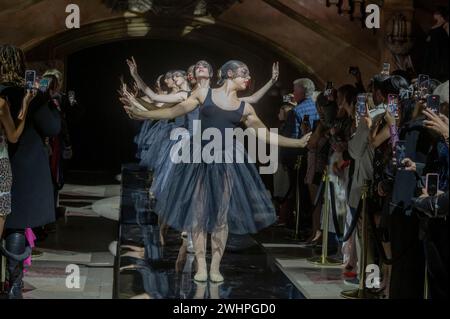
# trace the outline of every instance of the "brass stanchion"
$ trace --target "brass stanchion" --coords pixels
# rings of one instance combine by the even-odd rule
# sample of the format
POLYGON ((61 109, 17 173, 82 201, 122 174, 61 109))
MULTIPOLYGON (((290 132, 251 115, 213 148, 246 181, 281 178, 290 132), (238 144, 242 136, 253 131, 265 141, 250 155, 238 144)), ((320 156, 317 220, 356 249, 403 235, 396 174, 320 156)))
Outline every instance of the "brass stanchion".
POLYGON ((361 255, 359 261, 359 289, 347 290, 341 292, 341 297, 348 299, 372 299, 376 296, 369 291, 368 290, 365 285, 366 279, 366 270, 368 255, 368 228, 367 199, 369 188, 369 183, 370 182, 366 181, 363 187, 362 192, 362 210, 361 217, 362 215, 361 238, 362 243, 361 248, 361 255))
POLYGON ((295 229, 294 240, 300 240, 300 194, 299 183, 300 171, 302 163, 302 157, 300 154, 297 159, 295 166, 296 174, 296 225, 295 229))
POLYGON ((328 242, 329 220, 330 211, 329 194, 329 190, 330 184, 328 172, 328 168, 326 168, 324 173, 323 180, 325 186, 324 193, 324 208, 323 219, 324 223, 322 239, 322 252, 320 256, 315 256, 307 259, 308 262, 316 265, 327 266, 334 266, 341 265, 342 261, 328 256, 328 242))
POLYGON ((428 267, 426 263, 425 265, 425 272, 424 289, 424 298, 425 300, 429 299, 429 293, 428 276, 428 267))
MULTIPOLYGON (((6 278, 6 259, 1 253, 0 255, 0 294, 4 294, 6 292, 5 288, 6 278)), ((0 245, 3 245, 3 242, 0 238, 0 245)))

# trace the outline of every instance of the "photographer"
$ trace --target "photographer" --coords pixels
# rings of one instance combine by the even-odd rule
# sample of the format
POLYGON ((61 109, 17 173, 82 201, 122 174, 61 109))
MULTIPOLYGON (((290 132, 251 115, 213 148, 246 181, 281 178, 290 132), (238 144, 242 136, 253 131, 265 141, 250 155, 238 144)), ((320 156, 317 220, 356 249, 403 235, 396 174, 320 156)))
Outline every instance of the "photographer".
POLYGON ((318 198, 318 202, 316 204, 315 202, 324 171, 327 165, 329 151, 330 147, 329 142, 329 128, 326 124, 324 108, 328 105, 328 100, 323 93, 320 93, 317 98, 316 102, 319 119, 307 146, 308 151, 307 156, 307 169, 305 179, 305 183, 308 187, 311 202, 315 205, 312 214, 312 231, 307 243, 315 245, 319 245, 322 240, 322 235, 320 222, 322 205, 322 198, 318 198))
MULTIPOLYGON (((24 233, 25 229, 42 226, 54 221, 54 207, 53 190, 48 158, 44 142, 45 137, 57 135, 61 128, 59 113, 49 106, 50 96, 46 93, 39 92, 30 105, 23 133, 17 144, 9 144, 9 154, 13 179, 11 195, 12 205, 11 213, 6 222, 5 238, 8 263, 7 270, 9 274, 9 288, 8 295, 10 299, 22 298, 23 259, 16 257, 26 255, 26 239, 24 233)), ((8 70, 10 77, 15 81, 5 84, 9 88, 5 94, 10 104, 12 118, 16 118, 21 109, 22 101, 24 95, 23 78, 25 67, 22 51, 18 48, 8 45, 1 45, 0 50, 0 57, 10 66, 8 70)), ((2 83, 4 75, 2 74, 2 83)))
MULTIPOLYGON (((61 119, 61 130, 58 136, 52 137, 48 139, 48 146, 50 150, 50 164, 52 175, 54 189, 56 220, 60 217, 64 216, 64 210, 62 207, 58 207, 58 197, 59 191, 63 188, 64 184, 65 161, 72 159, 72 147, 67 118, 67 112, 74 109, 76 101, 75 101, 73 96, 68 96, 62 92, 63 82, 63 74, 59 71, 55 69, 50 69, 45 72, 43 77, 51 80, 52 85, 49 89, 49 94, 51 98, 50 105, 55 108, 59 112, 61 119)), ((52 224, 45 227, 45 232, 53 231, 56 225, 52 224)))
MULTIPOLYGON (((292 111, 288 113, 284 130, 287 137, 299 139, 305 134, 311 131, 315 121, 319 120, 319 116, 317 112, 316 105, 313 99, 313 95, 315 90, 315 86, 312 80, 305 78, 295 80, 293 84, 294 88, 294 98, 296 105, 292 111)), ((290 207, 295 207, 295 197, 297 187, 304 189, 304 179, 306 171, 306 149, 296 150, 294 149, 282 148, 280 152, 281 163, 288 168, 289 180, 289 193, 288 198, 290 207), (299 159, 302 161, 300 167, 295 167, 299 159), (297 168, 298 168, 298 181, 297 180, 297 168)), ((302 206, 301 211, 307 211, 309 199, 305 192, 300 192, 302 206)), ((295 208, 292 211, 298 210, 295 208)))
MULTIPOLYGON (((278 225, 283 226, 287 224, 288 220, 288 203, 286 199, 289 191, 289 179, 288 170, 286 166, 279 162, 278 171, 273 175, 274 189, 274 198, 278 204, 278 225)), ((280 135, 285 136, 287 135, 286 128, 286 120, 293 109, 295 107, 295 103, 293 101, 293 95, 288 94, 282 98, 284 103, 280 108, 278 116, 279 124, 279 131, 280 135)))

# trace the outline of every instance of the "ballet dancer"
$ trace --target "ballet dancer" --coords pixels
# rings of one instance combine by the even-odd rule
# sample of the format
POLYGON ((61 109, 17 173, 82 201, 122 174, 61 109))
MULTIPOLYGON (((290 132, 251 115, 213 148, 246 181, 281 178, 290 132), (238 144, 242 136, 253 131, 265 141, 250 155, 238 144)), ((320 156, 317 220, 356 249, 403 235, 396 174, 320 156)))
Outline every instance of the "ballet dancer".
MULTIPOLYGON (((210 266, 209 277, 212 282, 222 282, 224 278, 220 272, 220 265, 229 232, 237 234, 254 233, 275 223, 275 211, 269 195, 254 165, 246 161, 242 163, 204 163, 181 163, 176 165, 162 193, 157 198, 156 211, 163 222, 181 231, 186 230, 192 232, 198 268, 194 280, 202 282, 209 280, 206 261, 206 247, 207 233, 211 233, 212 260, 210 266)), ((233 60, 226 63, 220 70, 219 89, 202 88, 193 93, 187 100, 171 108, 148 111, 142 111, 136 98, 127 92, 124 92, 127 102, 124 106, 133 116, 154 119, 172 119, 190 112, 200 106, 201 133, 210 128, 219 129, 223 134, 226 129, 235 129, 242 123, 247 127, 253 129, 254 134, 264 142, 284 147, 304 148, 310 137, 309 133, 301 139, 290 139, 269 131, 258 117, 253 107, 248 103, 238 99, 237 93, 246 89, 251 78, 248 67, 242 62, 233 60)), ((225 156, 233 155, 235 150, 245 155, 244 147, 235 142, 230 147, 226 146, 222 150, 225 156)))

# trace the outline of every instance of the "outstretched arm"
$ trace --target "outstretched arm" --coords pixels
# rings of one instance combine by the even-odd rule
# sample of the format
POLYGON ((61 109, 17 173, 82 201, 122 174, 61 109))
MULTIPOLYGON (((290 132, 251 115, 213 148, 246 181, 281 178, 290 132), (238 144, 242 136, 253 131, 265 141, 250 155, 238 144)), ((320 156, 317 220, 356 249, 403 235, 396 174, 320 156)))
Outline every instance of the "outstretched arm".
POLYGON ((25 121, 28 109, 29 104, 35 95, 30 89, 23 99, 22 105, 22 109, 18 117, 17 128, 13 120, 7 103, 5 99, 0 98, 0 123, 4 128, 7 138, 10 143, 17 143, 24 129, 25 125, 25 121))
POLYGON ((179 103, 187 99, 187 92, 181 92, 174 94, 163 95, 157 94, 149 87, 147 85, 143 80, 138 73, 137 65, 133 56, 132 59, 126 61, 130 69, 130 73, 133 78, 136 82, 139 89, 143 92, 151 99, 156 102, 167 103, 179 103))
POLYGON ((270 89, 278 80, 279 74, 279 63, 277 62, 273 64, 272 75, 272 77, 262 88, 252 95, 248 97, 245 97, 239 99, 242 101, 252 104, 258 103, 261 99, 270 89))
POLYGON ((268 144, 284 147, 291 148, 302 148, 306 147, 312 133, 305 134, 301 139, 296 139, 288 138, 272 132, 266 127, 256 114, 255 110, 251 105, 247 103, 245 107, 244 116, 244 124, 249 128, 254 129, 254 132, 258 138, 268 144))
POLYGON ((200 90, 194 94, 188 99, 183 102, 176 105, 170 108, 166 108, 148 111, 143 111, 136 107, 137 100, 132 96, 128 93, 124 94, 128 101, 127 105, 125 105, 126 110, 128 110, 132 116, 139 118, 144 118, 157 120, 162 119, 172 119, 191 112, 199 105, 203 102, 205 94, 204 90, 200 90))

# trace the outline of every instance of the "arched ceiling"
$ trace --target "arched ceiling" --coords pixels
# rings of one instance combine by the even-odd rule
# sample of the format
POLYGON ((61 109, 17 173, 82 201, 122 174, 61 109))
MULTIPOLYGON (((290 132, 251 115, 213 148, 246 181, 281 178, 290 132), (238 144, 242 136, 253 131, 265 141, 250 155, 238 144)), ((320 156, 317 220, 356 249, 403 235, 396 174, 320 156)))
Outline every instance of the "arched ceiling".
MULTIPOLYGON (((213 45, 223 45, 228 44, 231 48, 235 47, 261 50, 261 44, 290 60, 298 69, 307 71, 323 83, 332 78, 336 83, 343 83, 351 80, 346 72, 349 65, 359 65, 365 75, 377 73, 383 56, 379 45, 382 35, 361 28, 357 22, 351 22, 347 17, 338 15, 334 7, 327 8, 324 0, 249 0, 235 1, 214 16, 202 17, 170 17, 140 16, 128 12, 114 11, 101 0, 1 0, 0 5, 0 43, 11 43, 19 46, 36 58, 51 58, 60 57, 79 49, 107 42, 136 37, 161 38, 170 38, 189 41, 208 41, 213 45), (65 25, 65 8, 70 2, 80 5, 82 27, 78 30, 66 30, 65 25)), ((393 2, 410 4, 413 0, 391 0, 393 2)))

